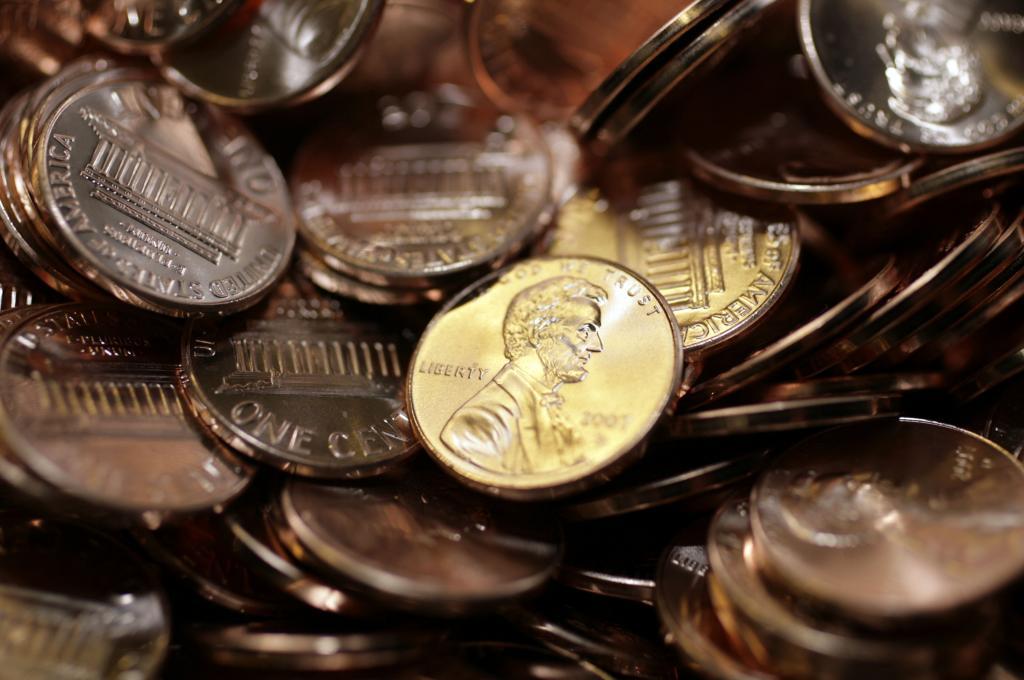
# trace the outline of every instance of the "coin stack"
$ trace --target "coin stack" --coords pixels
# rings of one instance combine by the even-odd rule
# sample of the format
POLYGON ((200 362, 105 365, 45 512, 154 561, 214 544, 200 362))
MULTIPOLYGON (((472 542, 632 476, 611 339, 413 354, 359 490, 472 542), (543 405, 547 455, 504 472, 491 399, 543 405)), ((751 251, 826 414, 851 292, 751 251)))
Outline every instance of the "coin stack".
POLYGON ((198 0, 0 0, 0 395, 0 678, 407 678, 421 680, 584 678, 1024 678, 1024 649, 1012 632, 1024 614, 1024 325, 1024 146, 1023 0, 647 0, 629 5, 601 0, 198 0))

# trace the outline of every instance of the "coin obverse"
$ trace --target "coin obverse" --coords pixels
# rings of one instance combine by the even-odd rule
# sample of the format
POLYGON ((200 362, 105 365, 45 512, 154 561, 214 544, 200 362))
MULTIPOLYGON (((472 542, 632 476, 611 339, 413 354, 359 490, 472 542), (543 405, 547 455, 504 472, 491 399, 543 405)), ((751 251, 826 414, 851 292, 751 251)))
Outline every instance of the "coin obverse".
POLYGON ((458 479, 485 492, 517 498, 550 497, 565 494, 609 476, 629 462, 631 453, 639 454, 647 434, 670 405, 682 374, 681 333, 663 297, 635 273, 607 261, 567 257, 529 259, 479 281, 445 306, 426 329, 414 355, 408 381, 408 403, 414 428, 430 454, 458 479))
POLYGON ((988 596, 1024 571, 1024 467, 1000 447, 976 435, 948 425, 906 418, 833 429, 810 438, 784 453, 754 487, 750 506, 754 542, 767 573, 822 603, 842 608, 848 617, 891 619, 945 612, 988 596))
POLYGON ((1020 47, 1020 0, 934 0, 929 2, 838 0, 801 0, 799 21, 802 42, 813 71, 829 102, 855 130, 881 143, 900 148, 932 152, 962 152, 992 146, 1014 134, 1024 123, 1024 57, 1020 47))

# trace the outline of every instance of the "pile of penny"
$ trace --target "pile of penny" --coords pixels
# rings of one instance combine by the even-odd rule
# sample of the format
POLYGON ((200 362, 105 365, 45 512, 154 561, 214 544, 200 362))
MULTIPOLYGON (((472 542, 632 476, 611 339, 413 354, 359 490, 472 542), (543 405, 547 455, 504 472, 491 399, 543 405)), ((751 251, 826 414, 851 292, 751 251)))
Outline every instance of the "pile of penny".
POLYGON ((882 678, 1011 680, 1024 677, 1024 649, 1014 632, 1024 617, 1024 135, 1024 0, 645 0, 627 5, 605 0, 0 0, 0 308, 0 677, 81 680, 167 678, 653 679, 882 678))

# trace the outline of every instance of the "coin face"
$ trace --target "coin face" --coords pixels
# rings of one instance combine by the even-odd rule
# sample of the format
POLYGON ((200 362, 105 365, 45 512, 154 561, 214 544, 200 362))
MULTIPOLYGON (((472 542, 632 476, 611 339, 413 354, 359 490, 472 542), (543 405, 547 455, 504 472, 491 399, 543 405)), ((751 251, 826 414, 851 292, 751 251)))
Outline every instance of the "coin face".
POLYGON ((550 162, 539 129, 525 117, 506 115, 472 102, 460 89, 443 89, 435 92, 356 99, 342 119, 334 120, 309 138, 297 155, 292 172, 292 186, 303 236, 331 267, 366 283, 404 287, 432 287, 446 279, 484 270, 508 259, 543 227, 552 206, 550 162))
POLYGON ((401 397, 413 344, 413 332, 374 323, 360 323, 329 319, 303 319, 249 315, 218 323, 192 323, 186 331, 184 365, 188 392, 200 416, 235 449, 290 473, 320 477, 361 477, 381 473, 413 452, 417 448, 401 397))
POLYGON ((297 553, 387 604, 440 613, 455 613, 504 603, 536 590, 550 578, 561 556, 561 536, 558 524, 527 515, 520 506, 505 507, 489 503, 428 467, 412 469, 395 481, 358 487, 327 486, 290 479, 283 488, 280 501, 283 517, 300 545, 288 547, 297 553))
POLYGON ((176 43, 194 38, 224 19, 241 4, 241 0, 84 0, 85 27, 94 36, 110 47, 120 52, 133 53, 163 50, 176 43))
POLYGON ((489 493, 527 498, 561 495, 600 480, 625 465, 671 402, 683 369, 680 333, 663 297, 634 273, 610 262, 583 258, 558 257, 527 260, 478 282, 447 304, 424 332, 411 364, 407 399, 416 433, 432 456, 462 481, 489 493))
POLYGON ((828 102, 859 132, 890 146, 934 152, 960 152, 991 146, 1013 134, 1024 122, 1024 60, 1019 45, 1021 8, 1017 0, 981 0, 977 2, 882 0, 864 3, 859 0, 800 0, 800 29, 804 50, 820 85, 826 90, 828 102))
POLYGON ((982 438, 951 426, 910 419, 900 419, 835 429, 810 438, 786 452, 756 485, 751 500, 754 542, 768 572, 784 580, 790 588, 842 609, 846 615, 880 619, 940 613, 983 598, 1017 577, 1024 568, 1024 468, 1004 450, 982 438))
POLYGON ((605 257, 634 269, 662 292, 681 328, 686 349, 704 349, 725 342, 755 325, 779 300, 797 269, 799 258, 799 233, 792 213, 770 209, 763 214, 746 206, 729 206, 696 187, 691 181, 672 179, 625 192, 621 214, 615 215, 611 202, 597 194, 583 194, 573 199, 560 213, 551 254, 605 257))
POLYGON ((224 503, 244 489, 251 473, 219 447, 206 439, 186 417, 176 389, 179 354, 178 328, 158 318, 121 307, 82 304, 47 307, 12 330, 0 351, 0 419, 5 453, 61 493, 92 508, 134 514, 193 511, 224 503))
POLYGON ((4 674, 9 677, 84 678, 154 678, 168 649, 171 613, 153 571, 132 552, 105 535, 82 525, 30 516, 6 509, 0 516, 0 614, 0 633, 4 641, 4 674))
POLYGON ((351 69, 359 52, 374 29, 384 6, 383 0, 266 0, 246 7, 214 31, 209 32, 200 39, 156 57, 165 77, 192 95, 227 108, 250 111, 303 101, 329 90, 351 69))
POLYGON ((35 160, 35 191, 55 222, 51 240, 80 272, 120 298, 170 315, 227 314, 255 303, 284 272, 295 240, 286 189, 275 162, 239 124, 209 107, 188 103, 172 88, 153 78, 131 78, 82 89, 67 97, 42 131, 35 160))

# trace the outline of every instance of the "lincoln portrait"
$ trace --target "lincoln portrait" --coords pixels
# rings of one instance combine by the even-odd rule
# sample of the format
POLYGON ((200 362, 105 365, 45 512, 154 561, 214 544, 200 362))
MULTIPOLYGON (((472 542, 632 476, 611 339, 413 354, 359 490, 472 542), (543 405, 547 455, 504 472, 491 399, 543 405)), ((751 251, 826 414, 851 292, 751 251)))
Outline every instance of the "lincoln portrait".
POLYGON ((587 365, 593 354, 604 350, 600 334, 602 305, 608 300, 606 291, 582 278, 563 276, 545 280, 521 291, 511 301, 504 318, 502 331, 506 363, 485 386, 455 411, 441 432, 441 441, 456 454, 487 470, 512 474, 537 473, 572 465, 583 460, 585 455, 580 438, 563 413, 563 385, 582 382, 588 375, 587 365))

